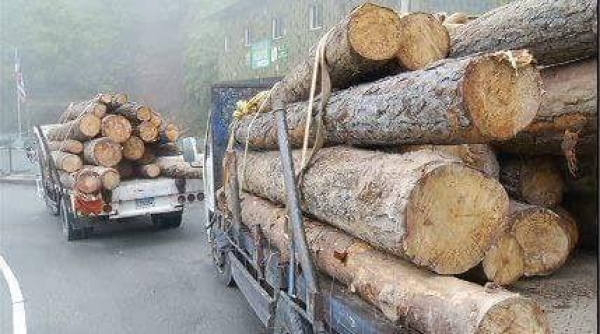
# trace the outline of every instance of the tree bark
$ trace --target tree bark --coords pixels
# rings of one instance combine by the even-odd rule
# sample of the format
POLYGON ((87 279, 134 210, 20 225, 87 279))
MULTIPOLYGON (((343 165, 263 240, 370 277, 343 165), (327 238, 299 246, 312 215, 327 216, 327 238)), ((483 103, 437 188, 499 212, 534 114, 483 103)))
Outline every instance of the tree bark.
POLYGON ((597 87, 597 58, 590 59, 542 69, 541 73, 545 92, 538 113, 532 123, 510 140, 496 143, 495 145, 504 152, 527 154, 552 154, 563 155, 564 151, 561 147, 566 131, 579 132, 579 139, 575 146, 577 153, 589 154, 597 151, 597 87))
POLYGON ((156 142, 159 138, 159 132, 158 128, 148 121, 143 121, 140 125, 136 126, 133 132, 134 135, 140 138, 147 143, 151 143, 156 142))
POLYGON ((175 143, 168 143, 164 144, 152 145, 151 148, 156 155, 159 156, 178 156, 183 155, 181 151, 175 143))
MULTIPOLYGON (((324 135, 326 144, 387 145, 412 144, 448 144, 485 143, 493 140, 510 138, 529 124, 537 111, 541 97, 541 84, 538 71, 532 64, 526 51, 517 54, 517 69, 513 68, 505 53, 477 56, 458 60, 452 59, 443 60, 426 70, 405 73, 373 83, 366 84, 333 94, 327 106, 324 118, 324 135)), ((261 113, 248 129, 254 115, 243 117, 235 134, 237 142, 244 143, 249 132, 249 144, 255 148, 277 149, 276 123, 272 113, 261 113)), ((287 116, 291 144, 297 147, 302 145, 306 120, 306 102, 287 106, 287 116)))
POLYGON ((530 50, 539 63, 544 65, 561 63, 577 59, 592 57, 597 55, 597 2, 593 0, 525 0, 515 1, 491 11, 464 25, 452 37, 452 48, 449 57, 461 57, 482 52, 491 52, 509 49, 526 49, 530 50))
POLYGON ((183 156, 178 156, 176 157, 161 157, 157 158, 156 163, 160 168, 160 173, 161 175, 173 178, 190 179, 202 179, 203 175, 202 174, 203 170, 200 168, 193 167, 183 160, 183 156))
POLYGON ((169 143, 174 142, 179 138, 180 132, 178 127, 174 124, 165 124, 160 130, 160 142, 163 143, 169 143))
POLYGON ((81 142, 74 140, 67 140, 63 141, 48 141, 47 143, 49 150, 54 151, 61 151, 74 154, 79 154, 83 152, 83 145, 81 142))
POLYGON ((161 170, 159 166, 155 163, 149 163, 151 164, 138 165, 134 165, 134 174, 140 177, 147 178, 156 178, 161 175, 161 170))
POLYGON ((100 190, 101 186, 101 182, 100 178, 97 173, 87 169, 83 169, 79 171, 74 173, 70 173, 63 171, 59 171, 59 177, 62 184, 66 188, 75 190, 81 193, 88 194, 92 194, 96 193, 100 190))
POLYGON ((457 157, 463 161, 468 167, 478 170, 495 179, 499 178, 500 167, 494 151, 489 145, 483 144, 465 144, 461 145, 410 145, 401 147, 398 151, 403 153, 421 150, 425 150, 447 154, 457 157))
MULTIPOLYGON (((479 263, 496 235, 503 230, 504 217, 508 211, 508 198, 505 191, 497 181, 465 166, 457 158, 432 152, 414 152, 398 155, 341 147, 320 149, 313 163, 302 178, 300 189, 303 196, 303 211, 308 214, 331 224, 377 247, 410 260, 414 263, 441 274, 458 274, 466 271, 479 263)), ((249 151, 246 157, 246 168, 240 171, 244 190, 280 203, 286 202, 278 151, 262 152, 249 151)), ((296 167, 299 159, 299 152, 295 152, 296 167)))
POLYGON ((131 136, 128 140, 123 143, 123 158, 134 161, 142 158, 144 154, 146 148, 143 140, 136 136, 131 136))
MULTIPOLYGON (((549 324, 541 308, 533 301, 502 289, 490 289, 452 277, 441 276, 416 268, 411 264, 395 257, 374 249, 365 243, 325 224, 306 218, 304 224, 307 240, 316 265, 320 270, 346 285, 365 300, 381 310, 386 317, 393 322, 405 324, 424 333, 550 333, 549 324)), ((257 197, 247 195, 242 202, 242 214, 244 223, 250 227, 258 226, 270 242, 274 245, 287 257, 290 238, 286 232, 286 210, 257 197)))
MULTIPOLYGON (((329 66, 329 72, 333 88, 347 88, 363 80, 367 77, 378 76, 377 72, 383 68, 399 52, 401 45, 400 36, 401 20, 396 12, 389 8, 367 3, 357 8, 333 28, 326 40, 325 60, 329 66)), ((285 103, 290 103, 308 100, 312 78, 312 71, 317 48, 315 44, 310 50, 308 56, 292 69, 271 91, 271 97, 279 99, 285 103)), ((270 109, 272 102, 267 102, 266 107, 270 109)))
POLYGON ((86 165, 85 164, 84 169, 94 172, 99 176, 101 183, 103 189, 109 190, 113 190, 120 184, 121 178, 119 172, 114 168, 106 167, 102 166, 86 165))
POLYGON ((71 103, 65 111, 60 117, 61 123, 74 120, 78 117, 83 114, 91 114, 100 118, 104 117, 107 111, 107 106, 98 101, 98 98, 90 100, 77 103, 71 103))
POLYGON ((563 177, 555 158, 550 156, 508 156, 501 159, 501 164, 500 181, 504 186, 508 193, 514 198, 533 205, 537 205, 545 207, 554 207, 562 202, 565 189, 565 185, 563 177))
POLYGON ((60 141, 70 139, 83 142, 93 138, 100 133, 101 127, 101 120, 97 116, 90 114, 85 114, 77 120, 75 120, 60 124, 56 124, 46 125, 43 127, 43 131, 47 139, 53 141, 60 141))
POLYGON ((129 102, 122 105, 112 113, 126 117, 130 121, 132 125, 138 125, 142 122, 146 121, 150 121, 152 113, 152 109, 144 105, 133 102, 129 102))
POLYGON ((122 160, 122 147, 111 139, 106 137, 102 137, 84 143, 84 158, 85 162, 94 165, 109 167, 115 166, 122 160))
POLYGON ((58 151, 52 151, 51 154, 54 164, 57 169, 65 171, 69 173, 75 172, 81 169, 83 164, 81 158, 76 155, 64 152, 58 151))
POLYGON ((102 136, 107 137, 111 139, 115 142, 119 144, 123 143, 129 139, 132 133, 132 127, 130 122, 125 117, 118 115, 108 115, 102 119, 102 136))

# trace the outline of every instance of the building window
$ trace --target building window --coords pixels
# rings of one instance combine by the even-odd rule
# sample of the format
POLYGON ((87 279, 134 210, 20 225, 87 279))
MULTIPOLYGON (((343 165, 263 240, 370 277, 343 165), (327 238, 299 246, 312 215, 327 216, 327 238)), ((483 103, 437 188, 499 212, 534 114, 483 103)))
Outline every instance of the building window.
POLYGON ((322 7, 323 6, 314 4, 309 6, 309 26, 311 30, 314 30, 322 28, 323 24, 322 7))
POLYGON ((283 20, 279 18, 273 18, 272 23, 272 36, 273 40, 281 38, 285 35, 285 29, 283 20))
POLYGON ((224 42, 224 51, 227 52, 230 50, 229 39, 229 37, 225 37, 224 42))
POLYGON ((244 45, 246 46, 250 46, 252 42, 251 39, 251 32, 249 27, 248 26, 245 30, 244 35, 244 45))

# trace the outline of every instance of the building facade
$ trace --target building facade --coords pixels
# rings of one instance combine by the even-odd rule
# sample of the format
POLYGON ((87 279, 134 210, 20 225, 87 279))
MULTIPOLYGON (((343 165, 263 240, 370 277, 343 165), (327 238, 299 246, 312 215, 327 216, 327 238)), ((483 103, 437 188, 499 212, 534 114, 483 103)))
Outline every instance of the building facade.
MULTIPOLYGON (((214 18, 220 26, 221 35, 214 38, 221 39, 218 63, 218 81, 236 81, 270 77, 279 77, 285 75, 292 66, 302 59, 325 32, 338 22, 354 8, 364 2, 363 0, 240 0, 216 14, 214 18)), ((506 0, 380 0, 374 2, 391 7, 400 12, 463 12, 471 14, 480 14, 507 2, 506 0)))

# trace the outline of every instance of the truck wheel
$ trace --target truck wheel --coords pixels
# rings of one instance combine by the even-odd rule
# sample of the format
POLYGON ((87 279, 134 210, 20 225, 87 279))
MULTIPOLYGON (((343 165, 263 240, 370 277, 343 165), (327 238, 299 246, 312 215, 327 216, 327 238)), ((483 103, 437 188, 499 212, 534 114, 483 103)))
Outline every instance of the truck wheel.
MULTIPOLYGON (((212 260, 214 269, 218 280, 223 284, 230 287, 234 286, 235 284, 231 270, 231 264, 227 252, 219 251, 216 240, 212 239, 213 241, 210 243, 212 260)), ((211 229, 211 233, 214 233, 213 229, 211 229)))
POLYGON ((179 212, 174 212, 158 214, 151 215, 152 222, 154 226, 160 229, 177 228, 181 226, 182 220, 182 211, 177 211, 179 212))
POLYGON ((309 325, 289 303, 280 298, 277 304, 275 317, 273 330, 273 334, 312 334, 313 332, 309 325))
POLYGON ((67 198, 63 197, 60 201, 60 216, 62 227, 63 234, 68 241, 72 241, 86 238, 89 236, 85 234, 85 230, 79 227, 78 220, 67 208, 67 198))

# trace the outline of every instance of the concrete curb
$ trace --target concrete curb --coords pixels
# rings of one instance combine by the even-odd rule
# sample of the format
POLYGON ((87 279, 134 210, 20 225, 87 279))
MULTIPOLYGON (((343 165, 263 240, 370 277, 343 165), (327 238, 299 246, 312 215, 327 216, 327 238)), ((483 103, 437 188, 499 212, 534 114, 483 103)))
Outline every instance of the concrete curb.
POLYGON ((0 176, 0 183, 8 184, 27 185, 36 185, 36 178, 35 176, 25 175, 14 175, 12 176, 0 176))

